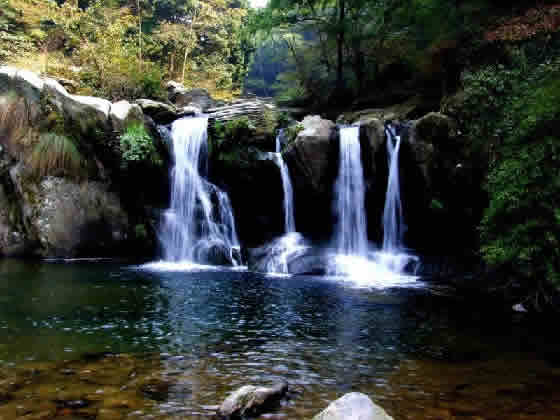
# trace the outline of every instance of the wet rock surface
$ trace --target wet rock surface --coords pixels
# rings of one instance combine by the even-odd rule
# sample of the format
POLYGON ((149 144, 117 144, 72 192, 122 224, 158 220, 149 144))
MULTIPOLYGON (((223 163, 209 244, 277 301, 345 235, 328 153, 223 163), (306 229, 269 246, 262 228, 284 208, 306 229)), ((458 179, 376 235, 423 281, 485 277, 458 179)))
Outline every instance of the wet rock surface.
POLYGON ((313 420, 392 420, 392 418, 380 407, 375 404, 367 395, 356 392, 351 392, 334 401, 324 410, 313 418, 313 420))
POLYGON ((217 418, 225 420, 229 420, 242 419, 248 417, 255 417, 265 412, 273 410, 278 405, 280 401, 288 392, 288 383, 280 383, 270 387, 259 387, 251 385, 246 385, 240 388, 228 396, 218 409, 217 418))

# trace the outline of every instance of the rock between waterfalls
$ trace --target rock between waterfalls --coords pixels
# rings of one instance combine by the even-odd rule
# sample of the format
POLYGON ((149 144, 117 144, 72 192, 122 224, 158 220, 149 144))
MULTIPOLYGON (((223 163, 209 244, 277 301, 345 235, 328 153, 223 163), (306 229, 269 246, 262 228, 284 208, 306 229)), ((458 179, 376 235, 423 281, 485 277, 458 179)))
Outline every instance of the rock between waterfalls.
POLYGON ((259 387, 251 385, 246 385, 240 388, 228 396, 221 405, 217 414, 217 418, 225 420, 231 420, 244 418, 248 416, 257 416, 272 408, 279 403, 282 398, 288 393, 288 384, 284 382, 270 387, 259 387))
POLYGON ((345 395, 329 404, 327 408, 313 418, 313 420, 394 420, 382 408, 373 403, 371 399, 367 395, 356 392, 345 394, 345 395))

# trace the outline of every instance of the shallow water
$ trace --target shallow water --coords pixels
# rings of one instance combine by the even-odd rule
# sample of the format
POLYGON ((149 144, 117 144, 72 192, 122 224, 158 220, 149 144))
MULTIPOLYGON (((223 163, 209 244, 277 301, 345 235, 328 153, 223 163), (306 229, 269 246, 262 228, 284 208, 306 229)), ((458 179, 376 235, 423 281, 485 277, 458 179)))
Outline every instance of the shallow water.
POLYGON ((146 418, 208 418, 229 392, 246 383, 267 385, 279 380, 287 380, 297 392, 275 415, 279 418, 310 418, 338 396, 350 391, 364 391, 397 419, 451 418, 526 419, 560 418, 560 349, 552 327, 531 324, 487 311, 477 302, 464 302, 423 287, 377 290, 352 287, 351 283, 316 277, 268 277, 244 271, 204 270, 187 272, 144 270, 113 262, 48 263, 1 260, 0 265, 0 419, 25 418, 74 418, 97 419, 146 418))

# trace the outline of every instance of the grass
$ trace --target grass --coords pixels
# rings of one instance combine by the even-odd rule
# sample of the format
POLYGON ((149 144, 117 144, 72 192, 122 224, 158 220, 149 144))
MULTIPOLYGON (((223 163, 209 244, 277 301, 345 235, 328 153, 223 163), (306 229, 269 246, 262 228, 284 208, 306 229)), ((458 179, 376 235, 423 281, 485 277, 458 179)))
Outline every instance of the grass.
POLYGON ((35 146, 28 160, 28 169, 33 176, 40 177, 51 175, 63 175, 75 177, 80 177, 84 167, 84 160, 76 145, 73 140, 65 136, 52 133, 48 133, 40 136, 39 141, 35 146))

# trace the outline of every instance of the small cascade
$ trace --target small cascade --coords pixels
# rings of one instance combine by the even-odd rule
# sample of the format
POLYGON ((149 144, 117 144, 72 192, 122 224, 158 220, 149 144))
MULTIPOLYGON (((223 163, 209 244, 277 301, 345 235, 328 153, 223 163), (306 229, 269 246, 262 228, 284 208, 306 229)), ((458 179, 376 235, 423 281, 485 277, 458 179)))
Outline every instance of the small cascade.
POLYGON ((272 158, 280 170, 283 190, 284 228, 284 234, 270 243, 261 248, 260 252, 262 255, 261 260, 258 266, 260 270, 270 274, 276 274, 285 275, 289 274, 289 263, 295 258, 299 257, 309 249, 302 235, 296 232, 294 213, 293 196, 293 190, 288 168, 281 153, 281 148, 284 132, 280 129, 276 137, 275 153, 272 153, 272 158))
POLYGON ((365 184, 360 152, 359 127, 353 126, 340 128, 340 160, 339 173, 335 188, 335 204, 338 220, 336 232, 336 254, 330 258, 327 273, 340 277, 356 285, 370 288, 407 287, 414 285, 417 278, 404 275, 411 262, 417 261, 417 258, 398 251, 402 243, 402 211, 398 173, 398 155, 400 147, 400 139, 391 125, 387 129, 387 150, 389 158, 390 173, 383 221, 386 228, 383 249, 379 251, 370 250, 368 244, 365 205, 365 184))
POLYGON ((405 229, 402 204, 400 194, 399 165, 399 154, 401 143, 401 137, 397 134, 396 127, 391 124, 387 124, 385 128, 387 154, 389 171, 389 175, 383 217, 383 225, 384 235, 382 248, 384 252, 395 253, 399 251, 402 247, 403 234, 405 229))
POLYGON ((367 230, 365 208, 365 190, 364 177, 362 165, 358 125, 340 128, 340 159, 339 172, 335 187, 336 202, 335 207, 337 222, 335 237, 338 254, 366 257, 368 251, 367 230))
POLYGON ((165 212, 160 235, 165 260, 171 262, 187 261, 200 263, 237 264, 239 244, 236 231, 231 203, 227 194, 204 178, 207 164, 207 133, 208 121, 207 117, 195 117, 176 120, 172 125, 170 133, 175 164, 172 170, 171 207, 165 212))
POLYGON ((283 189, 284 215, 284 229, 285 233, 296 232, 295 224, 293 200, 293 191, 289 171, 281 153, 281 143, 284 133, 283 129, 279 131, 276 137, 276 145, 275 149, 274 160, 280 170, 283 189))

